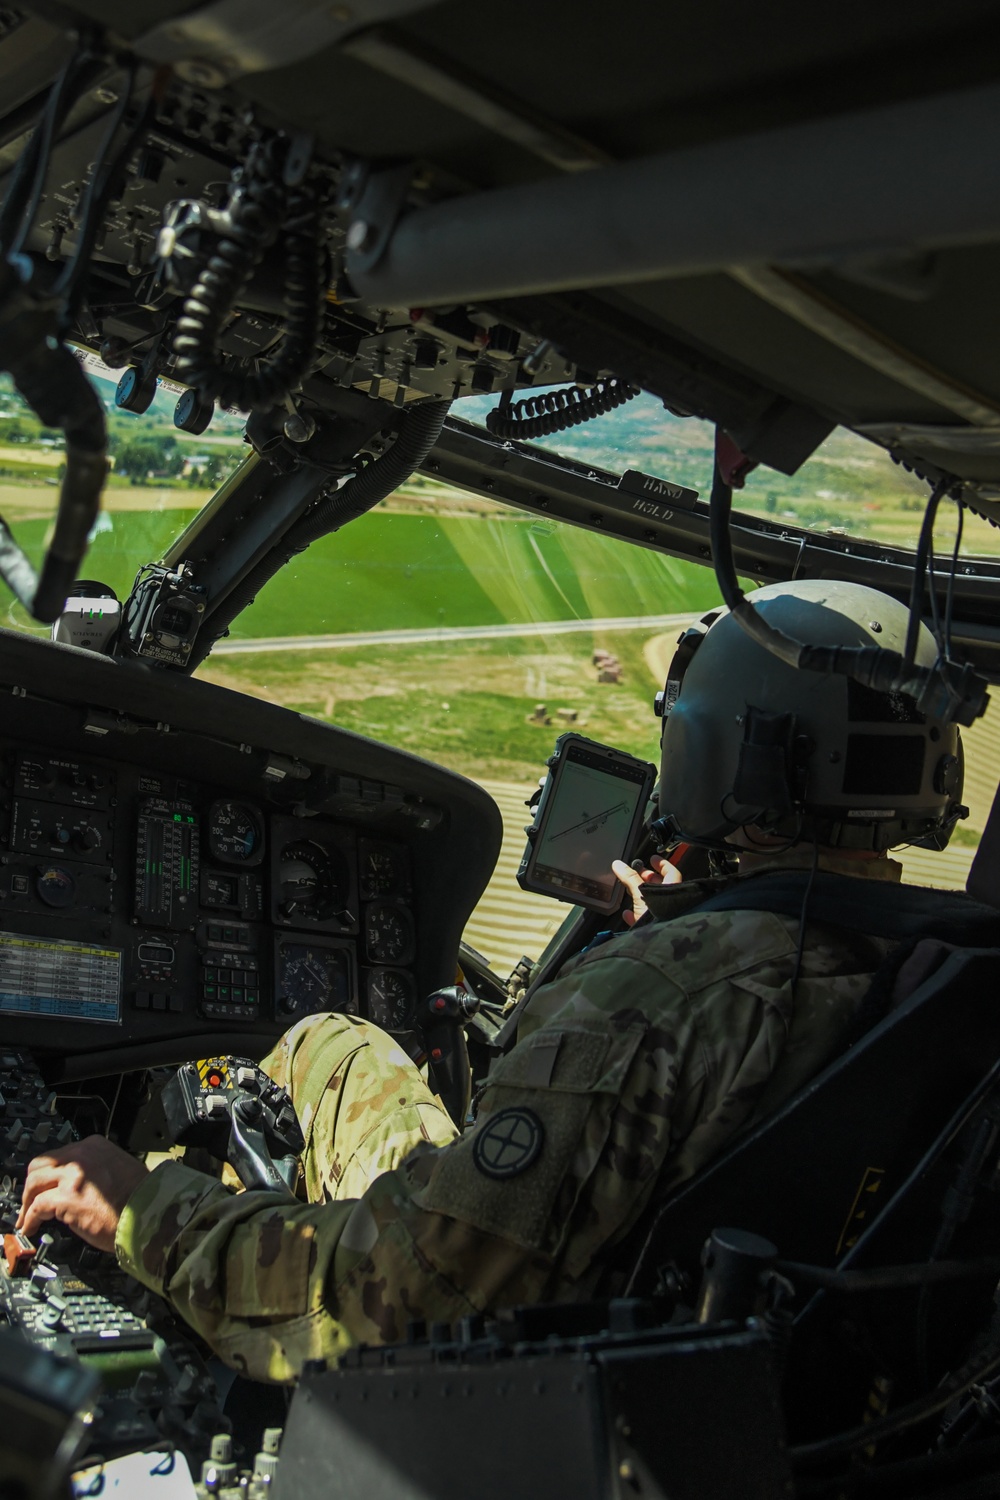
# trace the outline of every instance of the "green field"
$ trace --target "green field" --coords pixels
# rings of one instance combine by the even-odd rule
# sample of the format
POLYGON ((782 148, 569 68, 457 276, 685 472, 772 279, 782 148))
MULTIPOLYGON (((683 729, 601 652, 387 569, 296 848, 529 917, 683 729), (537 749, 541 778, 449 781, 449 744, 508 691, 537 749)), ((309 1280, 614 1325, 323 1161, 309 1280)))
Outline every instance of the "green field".
MULTIPOLYGON (((92 541, 82 568, 82 576, 108 584, 122 600, 130 593, 137 571, 142 564, 161 555, 166 546, 196 512, 192 510, 171 509, 167 510, 104 511, 98 525, 104 527, 92 541)), ((37 566, 41 559, 51 522, 35 519, 17 519, 12 522, 13 535, 37 566)), ((7 596, 2 624, 47 632, 47 627, 33 626, 21 609, 7 596)), ((47 490, 46 495, 50 496, 54 509, 55 491, 47 490)), ((30 493, 34 498, 39 492, 34 489, 30 493)))
MULTIPOLYGON (((710 571, 577 529, 500 512, 496 514, 438 516, 408 512, 376 511, 316 545, 277 575, 236 623, 232 635, 243 638, 570 619, 703 610, 718 599, 710 571)), ((85 575, 108 584, 125 597, 141 564, 158 557, 195 512, 173 509, 160 511, 106 511, 85 563, 85 575)), ((47 522, 26 519, 15 525, 15 534, 35 561, 40 558, 47 522)))
POLYGON ((439 516, 377 511, 313 546, 272 581, 236 623, 233 636, 248 637, 542 621, 707 609, 718 598, 715 582, 709 571, 577 529, 505 514, 439 516))

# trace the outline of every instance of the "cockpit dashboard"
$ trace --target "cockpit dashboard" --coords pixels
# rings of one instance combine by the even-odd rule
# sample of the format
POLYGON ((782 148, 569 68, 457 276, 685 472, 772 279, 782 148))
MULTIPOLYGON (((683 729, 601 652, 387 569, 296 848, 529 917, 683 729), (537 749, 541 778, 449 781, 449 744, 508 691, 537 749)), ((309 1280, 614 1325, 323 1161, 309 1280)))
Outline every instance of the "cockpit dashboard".
POLYGON ((292 1022, 327 1009, 367 1018, 390 1030, 406 1030, 418 997, 453 980, 458 944, 466 919, 494 865, 501 834, 499 814, 486 792, 451 772, 305 717, 197 680, 172 681, 168 701, 161 681, 147 668, 4 631, 0 638, 0 691, 8 698, 0 732, 0 1011, 7 1045, 30 1048, 64 1079, 233 1051, 262 1054, 292 1022))

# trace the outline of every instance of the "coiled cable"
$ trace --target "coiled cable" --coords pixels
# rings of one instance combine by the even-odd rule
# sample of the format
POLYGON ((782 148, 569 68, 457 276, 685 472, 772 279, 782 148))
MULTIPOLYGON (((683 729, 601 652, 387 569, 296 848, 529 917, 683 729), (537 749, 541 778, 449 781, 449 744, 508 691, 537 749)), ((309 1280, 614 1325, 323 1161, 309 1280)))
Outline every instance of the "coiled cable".
POLYGON ((586 388, 568 386, 548 391, 513 402, 509 390, 502 394, 499 406, 486 416, 486 428, 492 435, 504 440, 531 440, 561 432, 610 412, 640 394, 640 389, 617 377, 611 377, 586 388))
POLYGON ((179 377, 197 389, 202 398, 244 410, 268 410, 284 401, 307 374, 319 334, 325 281, 319 210, 314 192, 305 185, 288 188, 281 184, 277 144, 273 141, 252 156, 239 182, 234 179, 228 232, 222 236, 186 300, 173 343, 179 377), (285 261, 283 308, 286 329, 278 350, 251 370, 229 362, 219 349, 220 336, 234 306, 280 229, 285 261))

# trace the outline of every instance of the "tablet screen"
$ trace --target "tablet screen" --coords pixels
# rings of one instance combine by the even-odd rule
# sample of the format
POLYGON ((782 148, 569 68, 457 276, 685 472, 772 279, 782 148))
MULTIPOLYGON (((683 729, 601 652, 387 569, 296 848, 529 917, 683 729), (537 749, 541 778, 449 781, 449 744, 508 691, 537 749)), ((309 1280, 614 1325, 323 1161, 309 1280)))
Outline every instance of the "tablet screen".
POLYGON ((619 766, 611 772, 604 758, 574 751, 563 766, 557 792, 547 809, 545 820, 536 843, 532 878, 565 892, 570 899, 576 896, 603 901, 611 898, 617 883, 610 867, 613 860, 623 857, 645 784, 644 767, 619 766))

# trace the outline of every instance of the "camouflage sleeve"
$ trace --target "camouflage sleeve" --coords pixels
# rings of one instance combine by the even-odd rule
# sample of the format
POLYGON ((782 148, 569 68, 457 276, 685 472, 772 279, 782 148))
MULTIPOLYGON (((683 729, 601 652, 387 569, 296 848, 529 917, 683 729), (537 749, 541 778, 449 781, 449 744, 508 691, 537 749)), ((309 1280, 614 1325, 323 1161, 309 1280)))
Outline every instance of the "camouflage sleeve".
POLYGON ((398 1170, 384 1173, 361 1199, 314 1205, 284 1200, 264 1192, 235 1192, 176 1161, 157 1167, 131 1197, 120 1219, 116 1248, 121 1267, 167 1300, 225 1361, 253 1379, 284 1382, 295 1378, 308 1358, 332 1359, 355 1342, 402 1338, 406 1329, 399 1316, 411 1299, 424 1316, 454 1319, 473 1310, 467 1301, 425 1267, 416 1265, 401 1211, 409 1194, 408 1182, 398 1170))
POLYGON ((310 1206, 264 1192, 236 1192, 176 1161, 158 1166, 126 1203, 119 1225, 115 1248, 122 1268, 169 1301, 176 1312, 226 1359, 254 1379, 289 1380, 305 1359, 329 1354, 338 1341, 337 1331, 320 1315, 329 1260, 353 1204, 310 1206))
MULTIPOLYGON (((474 1125, 458 1141, 429 1129, 403 1159, 368 1182, 359 1196, 310 1205, 257 1192, 236 1193, 175 1162, 158 1167, 128 1202, 118 1231, 121 1264, 168 1300, 226 1361, 255 1379, 290 1381, 308 1358, 333 1358, 352 1344, 402 1341, 409 1319, 449 1322, 500 1307, 596 1296, 612 1249, 631 1231, 654 1189, 670 1190, 699 1170, 762 1112, 772 1110, 841 1049, 868 979, 864 962, 818 933, 808 942, 793 991, 798 925, 766 913, 734 912, 637 929, 595 951, 532 998, 515 1048, 493 1066, 474 1125)), ((364 1141, 391 1103, 398 1075, 367 1059, 374 1071, 356 1079, 357 1118, 342 1121, 364 1141)), ((376 1128, 370 1166, 380 1168, 386 1143, 376 1128)), ((333 1161, 320 1176, 340 1188, 333 1161)), ((326 1062, 317 1075, 326 1087, 326 1062)))

